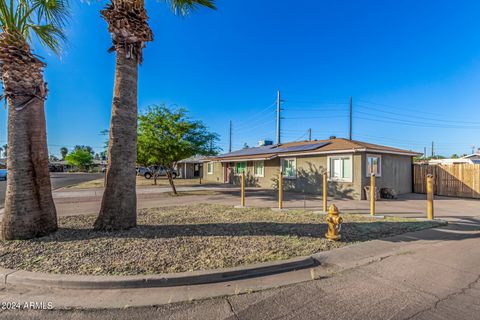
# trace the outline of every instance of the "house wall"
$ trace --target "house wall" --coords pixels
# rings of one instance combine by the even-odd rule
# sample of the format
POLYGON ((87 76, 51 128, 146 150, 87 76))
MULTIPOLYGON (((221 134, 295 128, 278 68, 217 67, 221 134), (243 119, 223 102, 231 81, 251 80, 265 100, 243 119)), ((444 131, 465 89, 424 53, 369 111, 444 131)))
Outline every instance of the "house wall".
MULTIPOLYGON (((328 155, 324 155, 320 156, 308 156, 296 157, 297 167, 297 179, 284 179, 284 184, 288 190, 293 190, 306 193, 321 194, 323 191, 323 172, 327 170, 328 166, 328 155)), ((360 154, 356 154, 352 156, 352 182, 328 181, 328 193, 329 197, 340 198, 357 199, 361 199, 361 179, 359 179, 361 175, 360 169, 362 159, 360 154)))
MULTIPOLYGON (((328 155, 322 155, 320 156, 296 156, 297 173, 297 177, 293 179, 284 178, 283 183, 285 190, 288 190, 313 194, 322 194, 323 184, 322 172, 327 169, 328 155)), ((382 176, 376 178, 376 184, 378 188, 382 188, 387 187, 392 188, 399 194, 409 193, 412 192, 412 157, 408 156, 394 155, 375 153, 382 156, 382 176)), ((356 153, 352 155, 353 167, 352 182, 328 181, 328 191, 329 197, 352 199, 365 199, 364 187, 370 185, 370 179, 366 174, 366 153, 356 153)), ((264 161, 264 177, 253 177, 253 161, 247 161, 246 186, 252 186, 269 189, 276 188, 280 169, 280 158, 264 161)), ((223 182, 223 170, 226 163, 214 162, 214 173, 211 175, 207 174, 207 162, 203 167, 203 176, 205 181, 223 182)), ((234 184, 240 184, 239 176, 232 174, 230 182, 234 184)))
MULTIPOLYGON (((382 168, 381 177, 376 177, 376 187, 380 189, 383 188, 392 188, 399 194, 412 193, 412 168, 413 160, 411 156, 384 154, 378 153, 382 158, 381 163, 382 168)), ((370 177, 367 177, 366 164, 367 154, 362 154, 362 184, 363 184, 362 188, 370 185, 370 177)), ((362 199, 365 199, 365 195, 362 191, 362 199)))
POLYGON ((203 163, 203 178, 201 178, 205 181, 216 182, 223 182, 223 167, 221 162, 213 162, 214 166, 213 174, 208 174, 208 162, 203 163))

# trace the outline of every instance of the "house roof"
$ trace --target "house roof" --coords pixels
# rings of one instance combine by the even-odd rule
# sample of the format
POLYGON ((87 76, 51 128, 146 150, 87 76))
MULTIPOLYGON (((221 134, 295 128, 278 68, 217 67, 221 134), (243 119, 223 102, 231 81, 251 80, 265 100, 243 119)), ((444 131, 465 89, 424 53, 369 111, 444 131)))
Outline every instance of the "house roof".
POLYGON ((463 158, 467 159, 472 158, 480 157, 480 152, 479 152, 472 154, 462 157, 463 158))
POLYGON ((191 164, 198 163, 202 163, 209 160, 207 159, 211 158, 209 157, 203 156, 198 155, 178 161, 178 163, 193 163, 191 164))
POLYGON ((422 154, 416 152, 385 146, 369 143, 359 141, 340 138, 333 138, 335 139, 294 142, 286 143, 278 145, 273 145, 256 147, 244 149, 221 155, 214 159, 218 161, 253 160, 266 160, 281 157, 297 155, 326 154, 362 152, 385 153, 413 156, 417 156, 422 154))

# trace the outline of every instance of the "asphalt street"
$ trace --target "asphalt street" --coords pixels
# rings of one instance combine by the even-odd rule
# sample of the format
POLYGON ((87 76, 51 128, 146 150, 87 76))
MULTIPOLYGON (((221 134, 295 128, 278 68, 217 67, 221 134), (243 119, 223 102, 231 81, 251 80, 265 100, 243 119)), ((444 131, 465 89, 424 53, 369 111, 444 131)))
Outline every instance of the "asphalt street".
MULTIPOLYGON (((56 189, 71 185, 72 185, 84 182, 101 178, 104 174, 90 173, 51 173, 52 189, 56 189)), ((0 208, 3 208, 5 199, 6 185, 6 181, 0 181, 0 208)))

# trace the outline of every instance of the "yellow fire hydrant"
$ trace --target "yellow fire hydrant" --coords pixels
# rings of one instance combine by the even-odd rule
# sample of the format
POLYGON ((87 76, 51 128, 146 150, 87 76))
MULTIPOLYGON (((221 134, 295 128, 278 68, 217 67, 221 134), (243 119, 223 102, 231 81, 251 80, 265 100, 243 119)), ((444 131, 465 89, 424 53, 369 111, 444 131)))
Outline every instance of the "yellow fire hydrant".
POLYGON ((337 207, 333 204, 329 207, 328 215, 326 219, 326 221, 328 224, 328 230, 325 236, 328 240, 337 241, 341 239, 340 231, 343 220, 339 215, 339 212, 337 207))

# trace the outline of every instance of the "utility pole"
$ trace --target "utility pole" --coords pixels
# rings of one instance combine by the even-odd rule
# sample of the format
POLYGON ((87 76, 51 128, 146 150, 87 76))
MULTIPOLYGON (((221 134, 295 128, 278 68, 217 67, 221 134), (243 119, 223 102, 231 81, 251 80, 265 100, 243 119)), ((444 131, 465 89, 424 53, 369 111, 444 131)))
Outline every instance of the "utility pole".
POLYGON ((280 129, 281 131, 281 126, 280 119, 281 121, 281 116, 280 111, 281 113, 281 97, 280 90, 278 90, 277 93, 277 122, 276 127, 277 125, 276 132, 276 141, 278 146, 281 142, 281 136, 280 129))
POLYGON ((432 145, 431 149, 432 147, 431 154, 432 158, 436 157, 435 156, 434 146, 434 142, 432 140, 432 145))
POLYGON ((352 133, 353 117, 353 109, 352 96, 350 96, 350 115, 349 132, 349 140, 352 140, 352 133))
POLYGON ((310 127, 308 130, 308 140, 311 141, 312 139, 312 131, 310 127))
POLYGON ((230 119, 229 128, 229 153, 233 152, 232 151, 232 122, 230 119))

